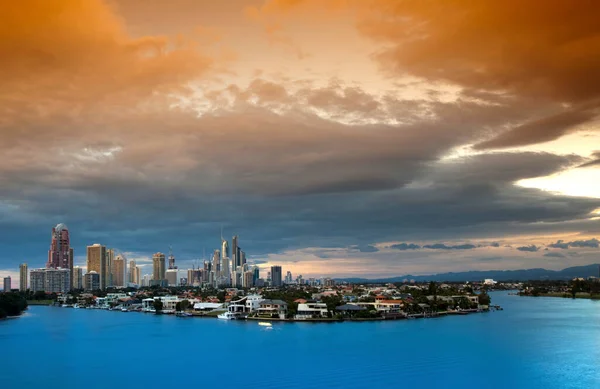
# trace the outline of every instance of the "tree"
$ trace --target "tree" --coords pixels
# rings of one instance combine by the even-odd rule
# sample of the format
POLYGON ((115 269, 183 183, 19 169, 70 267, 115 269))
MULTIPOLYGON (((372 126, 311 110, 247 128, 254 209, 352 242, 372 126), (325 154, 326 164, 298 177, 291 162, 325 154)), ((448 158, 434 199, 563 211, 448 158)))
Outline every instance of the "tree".
POLYGON ((157 300, 154 300, 153 304, 154 310, 155 308, 157 314, 161 312, 163 308, 163 303, 160 299, 155 299, 157 300))
POLYGON ((177 302, 176 305, 176 311, 178 312, 182 311, 182 306, 181 302, 177 302))
POLYGON ((487 292, 483 291, 478 295, 478 301, 479 305, 490 305, 491 301, 491 299, 487 292))
POLYGON ((190 306, 191 305, 189 301, 187 299, 180 302, 181 306, 181 310, 183 311, 187 310, 190 306))

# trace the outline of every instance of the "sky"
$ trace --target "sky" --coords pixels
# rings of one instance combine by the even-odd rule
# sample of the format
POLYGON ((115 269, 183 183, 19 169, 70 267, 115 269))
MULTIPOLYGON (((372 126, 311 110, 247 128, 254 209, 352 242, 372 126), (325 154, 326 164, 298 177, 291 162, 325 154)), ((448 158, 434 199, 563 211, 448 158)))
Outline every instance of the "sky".
POLYGON ((237 234, 249 260, 263 268, 276 264, 298 276, 374 277, 470 270, 535 268, 557 269, 600 262, 600 23, 600 8, 592 1, 326 0, 25 0, 5 3, 0 17, 0 208, 0 275, 11 275, 17 287, 19 262, 34 268, 45 266, 52 227, 60 222, 68 225, 77 265, 85 265, 85 247, 97 242, 115 248, 150 272, 150 255, 172 249, 180 268, 187 269, 219 247, 221 226, 227 238, 237 234))

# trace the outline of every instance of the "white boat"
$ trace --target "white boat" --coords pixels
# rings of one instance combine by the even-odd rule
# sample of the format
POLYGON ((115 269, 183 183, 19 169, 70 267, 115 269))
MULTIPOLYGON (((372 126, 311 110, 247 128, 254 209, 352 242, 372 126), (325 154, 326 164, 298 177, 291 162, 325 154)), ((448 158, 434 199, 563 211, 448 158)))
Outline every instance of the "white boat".
POLYGON ((73 306, 74 309, 78 309, 81 307, 77 304, 76 304, 74 305, 73 306))
POLYGON ((262 326, 271 327, 272 325, 271 323, 267 322, 259 322, 258 325, 262 326))
POLYGON ((121 307, 121 312, 129 312, 129 310, 127 308, 123 307, 122 309, 121 307))
POLYGON ((230 320, 235 320, 239 319, 240 316, 239 313, 231 312, 224 312, 224 313, 217 315, 218 320, 219 319, 230 320))

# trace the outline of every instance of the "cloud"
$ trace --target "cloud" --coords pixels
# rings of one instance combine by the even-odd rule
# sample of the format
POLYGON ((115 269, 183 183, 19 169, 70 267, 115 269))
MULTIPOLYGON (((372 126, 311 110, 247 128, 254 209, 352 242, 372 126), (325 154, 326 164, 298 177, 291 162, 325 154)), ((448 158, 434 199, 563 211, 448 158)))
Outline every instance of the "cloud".
POLYGON ((423 248, 441 250, 468 250, 476 248, 477 246, 471 244, 451 245, 449 246, 441 243, 437 243, 437 244, 428 245, 424 245, 423 248))
POLYGON ((351 246, 351 249, 354 250, 358 250, 359 252, 368 253, 378 252, 379 250, 378 248, 372 245, 362 245, 358 246, 354 245, 356 246, 351 246))
POLYGON ((541 248, 539 247, 534 245, 530 245, 528 246, 523 246, 517 247, 517 250, 525 252, 536 252, 541 248))
POLYGON ((421 248, 421 246, 413 243, 401 243, 397 244, 394 244, 389 247, 394 249, 404 251, 407 250, 416 250, 421 248))
POLYGON ((489 140, 477 144, 473 147, 478 150, 513 147, 553 140, 563 135, 576 126, 590 121, 599 114, 592 110, 571 110, 525 123, 500 134, 489 140))
POLYGON ((592 159, 587 162, 580 165, 577 167, 582 168, 596 166, 600 165, 600 151, 593 152, 592 159))
POLYGON ((600 240, 593 238, 588 240, 581 240, 566 242, 562 240, 558 240, 557 242, 549 244, 548 246, 554 248, 566 249, 574 247, 583 248, 596 248, 600 247, 600 240))

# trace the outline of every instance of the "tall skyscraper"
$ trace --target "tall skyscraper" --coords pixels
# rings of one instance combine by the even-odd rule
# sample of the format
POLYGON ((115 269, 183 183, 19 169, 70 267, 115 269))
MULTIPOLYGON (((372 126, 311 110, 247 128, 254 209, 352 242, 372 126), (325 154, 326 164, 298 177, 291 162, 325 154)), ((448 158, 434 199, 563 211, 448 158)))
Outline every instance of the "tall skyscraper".
POLYGON ((254 266, 253 271, 253 285, 256 285, 256 281, 260 278, 260 271, 258 267, 259 266, 254 266))
POLYGON ((4 276, 3 283, 4 281, 3 289, 5 293, 10 292, 11 290, 11 277, 9 276, 5 277, 4 276))
POLYGON ((212 264, 213 271, 214 271, 218 274, 223 270, 222 267, 221 257, 220 252, 219 250, 215 250, 213 254, 213 266, 212 264))
POLYGON ((140 285, 141 280, 139 275, 140 273, 140 269, 136 264, 135 260, 131 260, 129 263, 129 273, 128 282, 131 283, 135 284, 140 285))
POLYGON ((96 243, 90 246, 87 246, 87 273, 94 271, 99 274, 100 280, 100 289, 104 290, 108 285, 108 281, 109 275, 106 271, 110 268, 107 265, 107 252, 106 247, 96 243))
POLYGON ((113 260, 112 265, 112 276, 113 286, 118 287, 124 287, 125 285, 126 263, 125 259, 121 255, 117 255, 117 257, 113 260))
POLYGON ((229 257, 229 250, 228 241, 222 238, 221 236, 221 254, 222 258, 229 257))
POLYGON ((61 223, 52 228, 51 245, 48 254, 48 260, 45 268, 58 268, 67 269, 71 272, 71 276, 69 278, 69 289, 72 282, 71 278, 74 258, 73 250, 70 246, 70 240, 68 228, 65 224, 61 223))
POLYGON ((113 267, 113 263, 115 259, 115 253, 114 249, 107 249, 106 252, 106 269, 105 267, 106 281, 105 286, 110 287, 114 286, 113 275, 114 274, 113 267))
POLYGON ((281 266, 271 266, 271 286, 278 287, 282 286, 282 270, 281 266))
POLYGON ((232 265, 235 270, 239 265, 238 260, 238 237, 237 235, 232 237, 232 242, 231 257, 232 261, 232 265))
POLYGON ((155 281, 160 281, 165 280, 165 274, 166 270, 165 265, 165 255, 162 253, 158 252, 153 255, 153 274, 152 279, 155 281))
POLYGON ((73 267, 73 272, 72 281, 73 279, 72 289, 75 290, 83 289, 84 288, 83 281, 83 270, 80 266, 77 266, 73 267))
POLYGON ((287 271, 285 278, 285 283, 288 284, 292 284, 293 282, 293 277, 291 271, 287 271))
POLYGON ((169 249, 169 255, 168 260, 169 266, 168 264, 168 269, 177 269, 177 267, 175 264, 175 257, 172 252, 172 248, 170 246, 169 249))
POLYGON ((26 291, 28 287, 28 267, 27 263, 22 263, 19 268, 20 272, 19 290, 22 291, 26 291))

